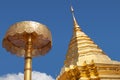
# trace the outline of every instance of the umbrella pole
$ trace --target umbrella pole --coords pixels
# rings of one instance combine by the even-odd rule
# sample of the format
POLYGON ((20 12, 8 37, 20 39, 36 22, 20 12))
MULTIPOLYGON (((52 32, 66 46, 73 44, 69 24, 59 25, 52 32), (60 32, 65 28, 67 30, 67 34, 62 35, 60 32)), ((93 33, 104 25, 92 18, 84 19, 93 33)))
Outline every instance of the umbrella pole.
POLYGON ((27 42, 25 52, 26 50, 25 57, 25 61, 24 74, 24 80, 31 80, 32 76, 32 41, 31 34, 29 34, 28 37, 28 41, 27 42))

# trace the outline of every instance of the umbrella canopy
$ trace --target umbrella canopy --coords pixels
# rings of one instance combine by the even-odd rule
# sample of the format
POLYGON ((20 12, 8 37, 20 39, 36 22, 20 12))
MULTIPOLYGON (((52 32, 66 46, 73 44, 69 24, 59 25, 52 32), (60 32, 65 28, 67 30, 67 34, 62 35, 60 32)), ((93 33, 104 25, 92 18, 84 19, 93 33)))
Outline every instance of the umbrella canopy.
POLYGON ((30 35, 32 39, 32 56, 35 57, 33 56, 43 55, 47 53, 51 48, 52 44, 52 38, 50 30, 44 25, 34 21, 21 21, 23 22, 19 22, 11 26, 8 30, 3 40, 3 47, 7 49, 6 50, 10 52, 19 56, 24 56, 25 54, 26 45, 28 40, 28 36, 30 35))

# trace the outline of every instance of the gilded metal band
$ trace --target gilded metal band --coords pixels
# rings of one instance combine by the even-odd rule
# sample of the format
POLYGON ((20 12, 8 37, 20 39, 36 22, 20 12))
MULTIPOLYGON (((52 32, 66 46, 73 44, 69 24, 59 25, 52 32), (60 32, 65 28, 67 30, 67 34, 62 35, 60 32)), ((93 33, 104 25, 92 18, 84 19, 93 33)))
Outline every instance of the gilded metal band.
POLYGON ((32 68, 25 68, 24 71, 27 70, 32 70, 32 68))
POLYGON ((25 57, 25 59, 32 59, 32 57, 25 57))

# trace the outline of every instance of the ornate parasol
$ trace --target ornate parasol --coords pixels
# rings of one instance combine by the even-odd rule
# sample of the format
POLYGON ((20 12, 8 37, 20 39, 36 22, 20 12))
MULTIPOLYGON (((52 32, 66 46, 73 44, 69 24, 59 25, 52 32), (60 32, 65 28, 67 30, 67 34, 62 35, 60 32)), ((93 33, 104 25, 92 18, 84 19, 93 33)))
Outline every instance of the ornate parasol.
POLYGON ((48 28, 44 25, 37 22, 31 21, 21 21, 23 22, 19 22, 11 26, 7 32, 3 40, 3 47, 7 49, 6 50, 12 53, 12 54, 16 54, 17 56, 21 56, 25 57, 25 65, 24 76, 24 80, 31 80, 32 63, 32 57, 33 57, 46 54, 51 48, 52 44, 52 38, 51 33, 48 28))

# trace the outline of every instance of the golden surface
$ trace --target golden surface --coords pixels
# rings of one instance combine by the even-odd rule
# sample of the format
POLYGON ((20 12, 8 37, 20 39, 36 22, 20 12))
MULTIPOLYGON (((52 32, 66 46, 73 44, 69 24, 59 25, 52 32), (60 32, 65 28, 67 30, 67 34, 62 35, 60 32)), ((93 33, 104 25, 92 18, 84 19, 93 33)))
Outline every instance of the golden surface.
POLYGON ((104 53, 102 49, 99 48, 97 44, 95 44, 93 40, 88 36, 84 33, 78 24, 74 16, 74 12, 72 7, 72 9, 73 21, 74 26, 72 39, 70 41, 68 49, 66 56, 66 60, 65 58, 63 69, 62 67, 60 74, 57 78, 57 80, 120 80, 120 62, 112 60, 104 53), (72 69, 71 66, 75 66, 76 67, 78 68, 77 71, 74 70, 74 67, 72 69), (76 73, 76 71, 79 75, 75 75, 76 73))
POLYGON ((52 43, 52 38, 51 33, 48 28, 44 25, 41 24, 37 22, 31 21, 22 21, 24 22, 19 22, 11 26, 7 32, 3 40, 3 47, 6 48, 7 51, 11 51, 10 52, 19 56, 25 56, 25 49, 27 41, 27 37, 30 33, 31 34, 32 40, 32 44, 33 44, 32 48, 33 48, 32 52, 32 56, 44 55, 46 53, 51 49, 52 43))
POLYGON ((31 80, 32 70, 32 49, 33 51, 32 44, 32 39, 31 35, 32 34, 28 35, 28 40, 26 44, 26 47, 25 52, 26 50, 25 57, 25 61, 24 74, 24 80, 31 80))
POLYGON ((77 66, 73 66, 70 68, 57 78, 57 80, 100 80, 98 73, 97 68, 94 63, 94 61, 91 61, 91 64, 86 64, 86 60, 81 67, 80 65, 79 67, 77 66))
MULTIPOLYGON (((69 67, 71 65, 76 65, 81 66, 81 65, 84 61, 89 62, 94 58, 95 58, 95 63, 96 61, 99 62, 99 60, 97 58, 93 57, 94 56, 102 55, 106 57, 105 53, 102 51, 103 50, 99 48, 98 45, 97 46, 91 38, 89 38, 89 36, 84 33, 78 24, 76 20, 73 12, 73 8, 70 9, 72 9, 73 23, 74 25, 72 39, 70 41, 66 57, 65 63, 65 67, 69 67), (92 55, 92 57, 91 56, 88 58, 84 57, 87 55, 92 55)), ((108 61, 110 60, 109 58, 105 59, 107 58, 103 58, 102 62, 108 61)))
POLYGON ((25 58, 24 76, 24 80, 31 80, 32 72, 32 57, 40 55, 44 55, 46 53, 51 49, 52 43, 52 38, 51 34, 49 30, 46 26, 41 24, 37 22, 31 21, 22 21, 24 22, 20 22, 15 24, 10 27, 5 36, 3 40, 3 47, 7 49, 7 51, 11 51, 10 52, 19 56, 24 56, 25 58))

